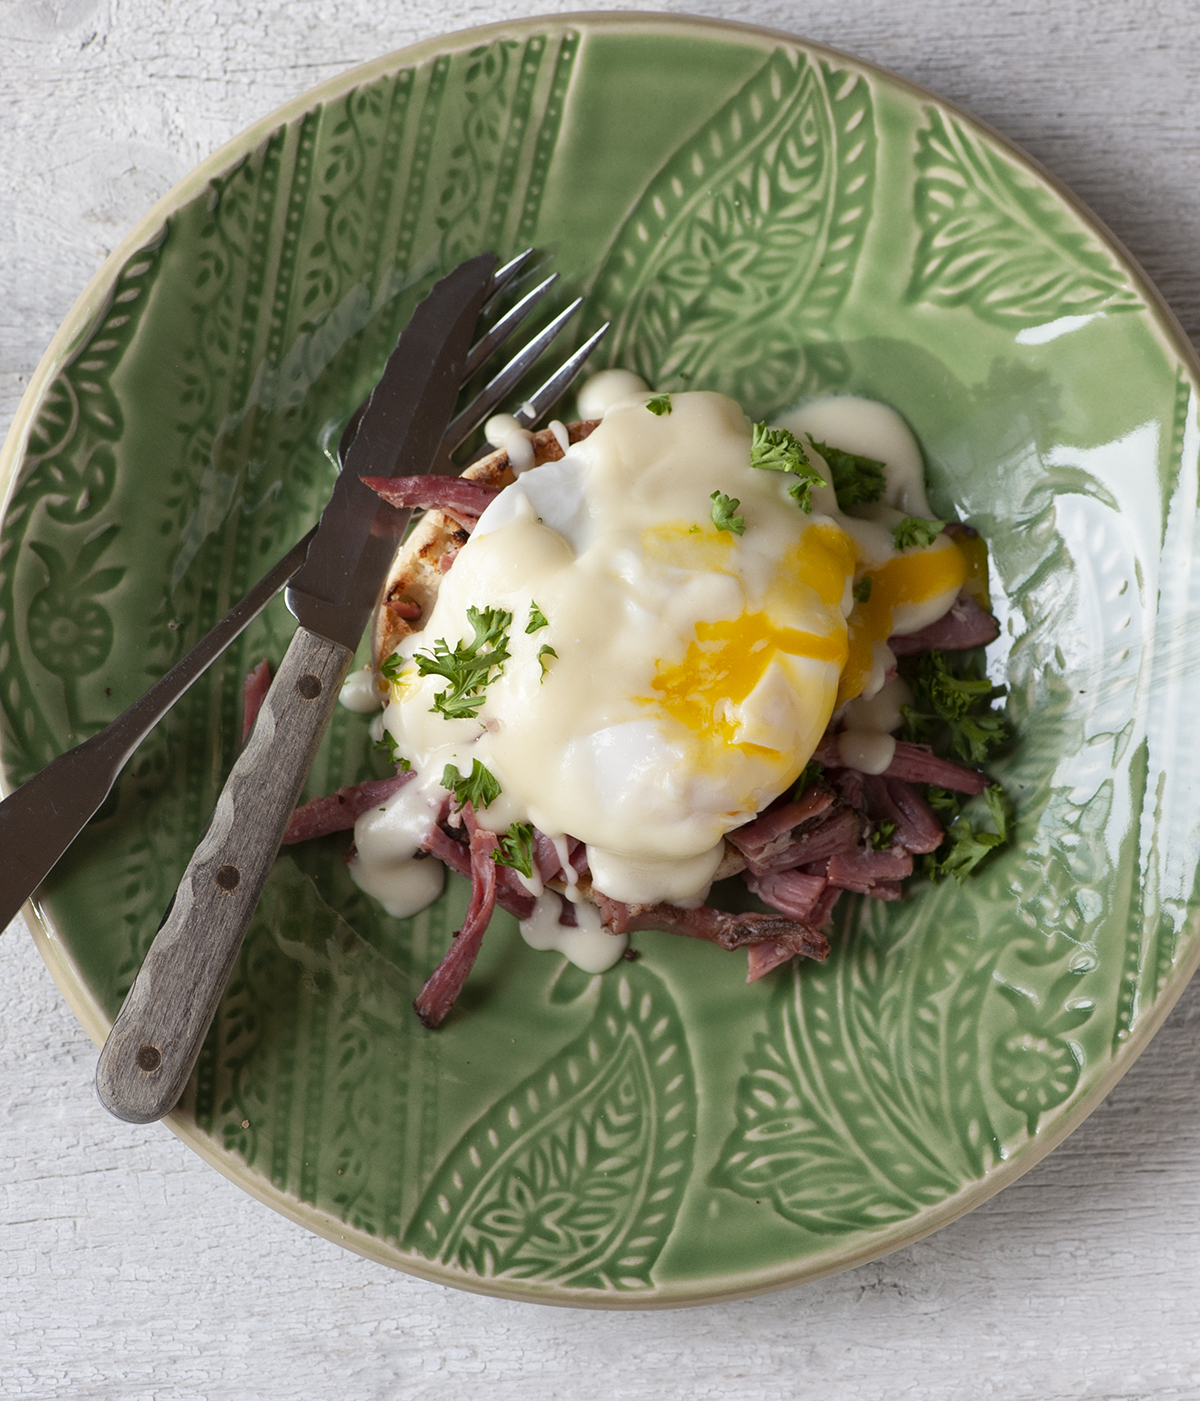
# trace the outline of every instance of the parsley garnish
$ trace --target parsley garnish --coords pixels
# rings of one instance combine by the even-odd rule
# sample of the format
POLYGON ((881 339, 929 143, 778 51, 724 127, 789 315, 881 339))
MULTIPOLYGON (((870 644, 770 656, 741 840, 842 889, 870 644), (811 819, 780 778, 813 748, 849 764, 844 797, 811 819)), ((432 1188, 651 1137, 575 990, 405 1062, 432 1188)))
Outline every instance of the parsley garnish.
POLYGON ((882 850, 890 848, 898 825, 894 822, 883 821, 877 823, 871 837, 871 845, 874 850, 882 850))
POLYGON ((399 753, 398 746, 395 738, 389 730, 384 729, 382 737, 374 746, 376 750, 386 755, 390 762, 396 766, 401 772, 408 772, 411 768, 410 760, 399 753))
POLYGON ((991 702, 1005 694, 1004 688, 993 686, 982 670, 982 651, 955 655, 957 671, 944 653, 935 651, 919 656, 903 671, 914 696, 914 705, 902 707, 904 722, 903 738, 913 742, 932 743, 939 752, 948 752, 967 763, 983 764, 990 750, 1006 739, 1007 731, 1003 717, 992 710, 991 702))
POLYGON ((663 394, 653 397, 644 404, 648 411, 657 416, 668 415, 672 413, 671 395, 663 394))
POLYGON ((490 853, 496 864, 511 867, 527 877, 532 877, 533 865, 533 830, 530 824, 514 822, 500 837, 498 846, 490 853))
POLYGON ((792 800, 797 801, 811 784, 823 780, 824 776, 824 768, 818 761, 810 760, 802 771, 793 790, 792 800))
POLYGON ((453 764, 446 764, 442 778, 442 786, 452 793, 460 810, 470 801, 476 810, 488 807, 501 793, 501 787, 495 776, 480 763, 478 759, 473 759, 471 773, 464 778, 453 764))
POLYGON ((392 684, 398 680, 407 659, 398 652, 393 652, 381 665, 380 671, 382 676, 392 684))
POLYGON ((714 524, 719 531, 727 531, 741 536, 745 529, 745 515, 734 514, 740 505, 740 499, 730 497, 719 491, 714 491, 710 498, 713 502, 711 515, 714 524))
POLYGON ((854 506, 875 503, 881 500, 886 486, 885 463, 845 451, 815 440, 810 433, 807 440, 824 460, 829 469, 839 508, 844 511, 854 506))
POLYGON ((751 467, 790 474, 800 479, 788 489, 802 511, 808 513, 812 511, 811 488, 826 485, 825 481, 813 467, 802 444, 794 434, 783 428, 772 429, 764 421, 753 425, 751 452, 751 467))
POLYGON ((926 858, 926 872, 934 881, 951 874, 961 883, 989 853, 1008 842, 1009 804, 1002 788, 994 783, 985 792, 985 801, 996 831, 990 832, 983 828, 977 830, 962 816, 958 817, 947 831, 948 850, 945 842, 938 850, 947 852, 940 859, 936 853, 926 858))
POLYGON ((873 585, 873 576, 865 575, 853 585, 853 597, 860 603, 867 603, 871 596, 873 585))
POLYGON ((496 608, 478 609, 468 606, 467 615, 476 635, 471 643, 459 642, 451 652, 443 638, 435 642, 431 653, 416 652, 414 657, 420 676, 437 675, 448 679, 451 685, 437 695, 431 710, 442 714, 448 719, 475 718, 485 699, 481 691, 503 670, 503 663, 509 658, 507 629, 513 620, 510 612, 496 608))
POLYGON ((941 520, 930 520, 914 517, 906 517, 895 526, 891 533, 894 546, 898 551, 917 546, 923 548, 929 548, 948 522, 941 520))
POLYGON ((530 618, 525 630, 526 634, 532 634, 548 625, 548 620, 545 616, 536 602, 531 600, 530 618))
POLYGON ((961 809, 961 800, 959 795, 950 790, 943 789, 935 786, 929 786, 926 790, 926 799, 932 809, 948 821, 957 816, 961 809))
POLYGON ((805 467, 812 467, 801 441, 788 430, 783 428, 770 428, 764 421, 753 424, 751 452, 751 466, 758 469, 797 474, 805 467))
POLYGON ((554 648, 547 644, 542 646, 538 654, 538 659, 541 666, 542 673, 540 683, 544 681, 548 668, 548 663, 547 658, 553 658, 557 659, 558 655, 554 648))

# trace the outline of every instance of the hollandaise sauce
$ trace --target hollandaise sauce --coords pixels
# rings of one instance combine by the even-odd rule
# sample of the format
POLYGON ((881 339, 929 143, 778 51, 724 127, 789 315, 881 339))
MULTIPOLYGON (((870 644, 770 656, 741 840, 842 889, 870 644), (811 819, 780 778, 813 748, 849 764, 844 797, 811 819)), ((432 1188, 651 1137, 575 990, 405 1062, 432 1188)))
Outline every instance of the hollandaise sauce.
MULTIPOLYGON (((934 523, 915 544, 893 534, 903 520, 930 521, 918 446, 897 413, 873 402, 844 396, 807 406, 780 421, 806 447, 811 480, 754 459, 752 428, 736 403, 712 392, 655 395, 627 371, 593 379, 581 396, 581 413, 603 421, 557 462, 526 468, 489 505, 444 577, 432 612, 393 658, 382 724, 417 774, 385 811, 364 819, 352 875, 398 914, 429 900, 441 883, 410 868, 422 835, 446 800, 446 778, 486 771, 493 782, 473 801, 479 823, 498 833, 528 823, 556 841, 583 841, 594 887, 620 901, 701 903, 722 858, 725 833, 749 821, 798 778, 839 706, 858 707, 844 761, 876 773, 886 766, 886 721, 902 704, 887 638, 920 630, 946 613, 962 590, 986 590, 985 559, 934 523), (842 512, 818 445, 826 442, 885 464, 881 499, 842 512)), ((581 927, 563 947, 592 967, 607 949, 581 927)), ((546 946, 545 911, 529 937, 546 946)), ((542 894, 535 874, 525 882, 533 896, 542 894)))

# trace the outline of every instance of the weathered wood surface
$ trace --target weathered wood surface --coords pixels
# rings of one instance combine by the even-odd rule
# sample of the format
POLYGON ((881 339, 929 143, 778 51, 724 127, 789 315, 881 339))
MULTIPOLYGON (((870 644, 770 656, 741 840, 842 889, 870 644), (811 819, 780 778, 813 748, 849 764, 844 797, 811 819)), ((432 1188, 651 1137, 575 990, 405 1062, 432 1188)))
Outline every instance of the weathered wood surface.
MULTIPOLYGON (((979 1211, 917 1246, 831 1280, 756 1301, 667 1314, 601 1315, 510 1304, 449 1291, 369 1265, 270 1213, 205 1166, 159 1125, 137 1128, 111 1120, 93 1096, 94 1049, 68 1013, 19 920, 0 939, 0 1396, 99 1398, 459 1398, 486 1388, 491 1398, 845 1398, 1195 1398, 1200 1390, 1200 987, 1189 990, 1162 1033, 1102 1108, 1049 1160, 979 1211)), ((295 0, 267 5, 221 0, 0 0, 0 425, 7 424, 47 341, 102 258, 155 199, 214 147, 287 98, 356 62, 441 31, 529 11, 518 4, 295 0)), ((698 0, 689 8, 801 32, 885 65, 959 102, 1029 149, 1095 209, 1154 277, 1194 340, 1200 332, 1200 10, 1188 0, 994 0, 814 0, 802 7, 744 0, 698 0)))
POLYGON ((97 1090, 106 1108, 122 1119, 142 1124, 159 1119, 176 1107, 195 1066, 266 881, 353 658, 351 648, 301 627, 296 630, 261 706, 253 728, 226 781, 209 827, 183 873, 177 892, 105 1044, 97 1072, 97 1090))

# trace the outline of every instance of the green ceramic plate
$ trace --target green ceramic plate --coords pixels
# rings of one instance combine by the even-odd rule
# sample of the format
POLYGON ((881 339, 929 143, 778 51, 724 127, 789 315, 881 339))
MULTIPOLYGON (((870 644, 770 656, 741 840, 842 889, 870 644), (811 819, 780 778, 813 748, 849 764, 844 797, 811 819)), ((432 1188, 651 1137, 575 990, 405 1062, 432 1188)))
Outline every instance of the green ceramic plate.
MULTIPOLYGON (((199 1153, 270 1206, 370 1257, 436 1280, 515 1298, 594 1306, 674 1305, 779 1287, 878 1256, 955 1218, 1028 1169, 1091 1111, 1147 1042, 1196 966, 1199 756, 1189 715, 1200 663, 1196 626, 1197 366, 1175 323, 1129 258, 1045 172, 961 112, 865 64, 780 34, 661 15, 531 19, 448 37, 378 60, 312 92, 228 145, 165 198, 106 264, 55 339, 18 413, 0 470, 6 502, 0 550, 0 690, 8 787, 116 715, 189 646, 314 518, 334 475, 330 449, 424 288, 465 255, 539 245, 587 305, 586 326, 614 319, 604 356, 662 387, 721 389, 757 417, 833 389, 883 398, 905 412, 926 452, 936 510, 973 521, 990 541, 1002 638, 992 650, 1019 743, 1001 769, 1019 810, 1016 844, 967 885, 924 886, 900 907, 849 901, 831 959, 744 986, 744 959, 664 935, 639 936, 643 959, 594 979, 524 946, 511 919, 498 916, 455 1017, 435 1035, 420 1028, 409 1006, 466 907, 463 882, 414 920, 388 919, 349 883, 335 838, 280 860, 174 1128, 199 1153)), ((107 1031, 206 820, 238 744, 240 676, 258 657, 281 655, 291 624, 280 603, 160 726, 37 901, 35 937, 74 1009, 97 1040, 107 1031)), ((361 717, 340 713, 310 778, 314 794, 380 771, 361 717)))

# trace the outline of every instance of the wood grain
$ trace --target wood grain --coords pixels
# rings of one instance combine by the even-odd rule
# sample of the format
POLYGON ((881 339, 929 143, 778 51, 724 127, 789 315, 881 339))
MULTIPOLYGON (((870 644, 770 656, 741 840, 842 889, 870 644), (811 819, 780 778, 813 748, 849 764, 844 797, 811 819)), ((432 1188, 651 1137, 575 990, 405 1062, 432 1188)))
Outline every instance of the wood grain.
MULTIPOLYGON (((1158 1401, 1200 1397, 1200 989, 1193 985, 1153 1045, 1094 1116, 1040 1167, 968 1218, 903 1252, 820 1283, 756 1301, 674 1313, 615 1316, 565 1312, 472 1297, 399 1276, 356 1258, 265 1210, 208 1168, 158 1124, 134 1129, 108 1117, 90 1088, 95 1051, 64 1006, 19 920, 0 939, 0 1391, 6 1397, 173 1398, 454 1398, 486 1392, 497 1401, 560 1398, 847 1398, 1141 1398, 1158 1401)), ((0 0, 0 111, 0 422, 7 423, 46 343, 101 259, 154 200, 203 156, 279 102, 363 59, 438 32, 530 11, 517 3, 367 5, 364 0, 176 0, 0 0)), ((686 9, 798 31, 882 64, 957 101, 1027 148, 1096 210, 1157 282, 1194 340, 1200 331, 1200 155, 1194 97, 1200 77, 1200 10, 1186 0, 927 1, 813 0, 804 6, 736 0, 691 0, 686 9)))
POLYGON ((110 1112, 128 1122, 142 1124, 159 1119, 175 1107, 192 1072, 291 816, 330 718, 354 653, 300 626, 289 644, 244 748, 228 776, 208 828, 184 872, 175 895, 101 1053, 96 1076, 98 1097, 110 1112))

